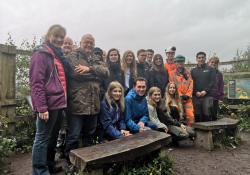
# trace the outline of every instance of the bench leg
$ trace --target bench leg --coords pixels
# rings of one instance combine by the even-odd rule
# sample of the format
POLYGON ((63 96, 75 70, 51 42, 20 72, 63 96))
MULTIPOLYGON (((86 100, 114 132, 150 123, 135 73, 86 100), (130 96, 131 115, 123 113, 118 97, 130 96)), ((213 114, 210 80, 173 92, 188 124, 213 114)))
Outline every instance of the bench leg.
POLYGON ((163 158, 167 156, 168 152, 168 148, 165 146, 161 148, 159 154, 159 156, 163 158))
POLYGON ((202 147, 210 151, 213 150, 214 146, 213 142, 212 131, 206 131, 196 130, 196 134, 195 145, 199 147, 202 147))

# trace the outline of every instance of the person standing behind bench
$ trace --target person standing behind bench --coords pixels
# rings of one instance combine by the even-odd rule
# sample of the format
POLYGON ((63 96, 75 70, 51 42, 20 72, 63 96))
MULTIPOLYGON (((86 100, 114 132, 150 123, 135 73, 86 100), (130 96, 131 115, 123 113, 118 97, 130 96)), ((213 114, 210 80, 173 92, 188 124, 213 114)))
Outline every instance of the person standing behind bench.
POLYGON ((55 150, 58 133, 61 125, 61 119, 60 114, 62 110, 67 107, 66 83, 65 70, 67 62, 63 54, 61 47, 63 43, 66 32, 65 28, 60 25, 52 25, 49 29, 45 37, 45 43, 35 49, 32 55, 31 59, 29 75, 30 79, 31 93, 33 108, 37 115, 36 122, 36 131, 35 138, 32 151, 32 175, 47 175, 51 173, 55 173, 57 171, 55 167, 55 150))
POLYGON ((125 119, 128 129, 133 133, 135 133, 142 132, 148 128, 145 127, 148 127, 152 129, 157 129, 157 126, 151 122, 149 122, 149 117, 147 104, 146 95, 145 97, 147 87, 147 83, 146 79, 142 77, 138 77, 135 81, 134 86, 134 88, 130 90, 125 99, 125 119))
POLYGON ((217 120, 217 115, 219 107, 219 101, 222 101, 224 97, 224 85, 223 74, 218 70, 219 58, 215 56, 209 59, 209 66, 210 66, 215 69, 216 73, 216 83, 214 85, 213 92, 214 102, 213 100, 214 106, 214 114, 212 120, 217 120))
POLYGON ((105 136, 103 137, 109 140, 118 139, 122 137, 123 136, 127 136, 131 135, 129 131, 126 130, 126 126, 123 114, 124 112, 125 107, 124 100, 124 91, 122 86, 119 82, 115 81, 114 81, 109 84, 107 91, 103 100, 101 103, 101 112, 99 117, 101 125, 102 132, 100 137, 105 136))
POLYGON ((142 49, 141 49, 137 51, 137 56, 138 60, 137 65, 137 77, 142 77, 146 79, 148 81, 149 76, 148 78, 148 76, 149 68, 147 64, 146 65, 146 60, 147 54, 146 50, 142 49))
POLYGON ((88 146, 92 144, 92 140, 91 137, 95 131, 97 126, 97 117, 100 111, 100 86, 101 80, 108 77, 108 69, 103 61, 99 60, 101 59, 92 53, 95 45, 95 41, 94 37, 90 34, 85 34, 81 39, 80 48, 72 52, 68 57, 70 61, 71 66, 74 71, 70 76, 69 83, 69 110, 71 114, 69 118, 69 131, 68 136, 66 140, 66 149, 65 154, 67 158, 69 154, 70 150, 75 149, 79 147, 79 141, 82 131, 84 135, 83 145, 88 146))
POLYGON ((107 86, 108 88, 110 82, 114 81, 118 81, 123 87, 125 79, 123 70, 121 68, 120 54, 118 50, 114 48, 113 48, 109 50, 107 54, 106 64, 107 64, 109 71, 109 78, 105 80, 105 90, 107 90, 107 86))
POLYGON ((206 59, 206 55, 205 52, 199 52, 196 54, 197 66, 191 70, 191 74, 193 79, 193 100, 195 112, 195 122, 201 122, 210 121, 212 120, 213 108, 213 101, 212 92, 215 82, 216 78, 216 74, 215 69, 214 69, 210 67, 205 63, 206 59))
POLYGON ((136 66, 135 56, 133 52, 130 50, 128 50, 124 52, 122 59, 122 63, 121 68, 124 73, 125 78, 124 83, 124 91, 125 97, 130 90, 133 88, 133 85, 137 75, 136 66))
POLYGON ((153 87, 157 87, 161 89, 161 94, 164 94, 165 90, 166 87, 169 81, 169 77, 168 72, 164 67, 163 59, 161 55, 160 54, 156 54, 153 59, 153 62, 151 70, 149 72, 149 88, 153 87))
POLYGON ((181 55, 177 55, 175 58, 175 63, 177 67, 175 71, 173 73, 173 81, 177 86, 177 90, 181 100, 184 110, 185 116, 187 121, 187 125, 190 126, 193 122, 194 124, 194 112, 192 100, 193 86, 193 81, 190 73, 184 66, 185 61, 185 57, 181 55))

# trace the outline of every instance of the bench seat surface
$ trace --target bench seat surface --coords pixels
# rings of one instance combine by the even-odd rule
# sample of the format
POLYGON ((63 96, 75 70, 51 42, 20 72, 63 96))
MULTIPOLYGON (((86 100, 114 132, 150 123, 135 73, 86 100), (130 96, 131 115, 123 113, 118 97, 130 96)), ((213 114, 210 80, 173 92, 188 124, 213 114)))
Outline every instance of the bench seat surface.
POLYGON ((202 122, 193 123, 192 126, 192 127, 196 129, 207 130, 221 129, 224 128, 236 127, 239 122, 239 120, 228 118, 223 118, 216 121, 202 122))
POLYGON ((93 146, 76 149, 71 151, 70 156, 71 162, 77 167, 83 169, 87 166, 95 166, 99 165, 100 166, 103 164, 121 161, 132 160, 137 157, 151 152, 167 145, 171 140, 171 135, 161 132, 150 130, 145 131, 145 132, 132 135, 128 137, 124 137, 120 139, 115 140, 101 144, 98 144, 93 146))

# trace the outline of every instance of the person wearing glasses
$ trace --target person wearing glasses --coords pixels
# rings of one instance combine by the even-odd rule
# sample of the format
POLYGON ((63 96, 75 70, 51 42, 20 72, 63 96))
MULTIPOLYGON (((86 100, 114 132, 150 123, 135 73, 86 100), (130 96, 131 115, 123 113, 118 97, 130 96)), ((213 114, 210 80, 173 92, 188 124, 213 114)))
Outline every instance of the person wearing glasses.
POLYGON ((201 122, 210 121, 212 120, 213 108, 213 100, 212 93, 214 85, 216 81, 216 74, 215 70, 211 67, 210 67, 205 63, 206 59, 206 53, 204 52, 198 52, 196 55, 197 67, 193 68, 191 71, 191 75, 193 79, 193 101, 195 112, 195 121, 197 122, 201 122))

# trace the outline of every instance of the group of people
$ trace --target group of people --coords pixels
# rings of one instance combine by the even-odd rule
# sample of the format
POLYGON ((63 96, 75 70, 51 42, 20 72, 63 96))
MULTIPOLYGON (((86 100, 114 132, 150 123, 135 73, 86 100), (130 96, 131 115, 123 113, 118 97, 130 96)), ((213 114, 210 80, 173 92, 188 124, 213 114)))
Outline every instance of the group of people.
POLYGON ((106 52, 95 46, 95 38, 90 34, 85 34, 81 39, 79 48, 75 48, 72 38, 66 37, 66 29, 60 25, 54 25, 49 28, 42 45, 35 48, 31 58, 30 69, 30 79, 32 103, 37 116, 36 125, 36 133, 32 153, 32 162, 33 174, 50 174, 56 171, 55 160, 56 147, 59 130, 67 127, 66 147, 62 150, 70 165, 69 156, 70 150, 78 148, 81 140, 83 146, 93 145, 93 139, 99 143, 128 136, 151 129, 172 134, 174 140, 186 138, 194 138, 195 134, 191 126, 192 123, 197 122, 216 120, 219 100, 223 99, 223 77, 218 68, 219 59, 215 57, 210 58, 207 65, 206 60, 206 55, 203 51, 196 54, 197 66, 190 71, 185 66, 185 57, 181 55, 175 56, 176 48, 170 47, 166 49, 166 64, 160 54, 155 54, 152 49, 145 50, 141 49, 137 51, 137 61, 134 52, 128 49, 122 56, 118 49, 113 48, 106 52))

